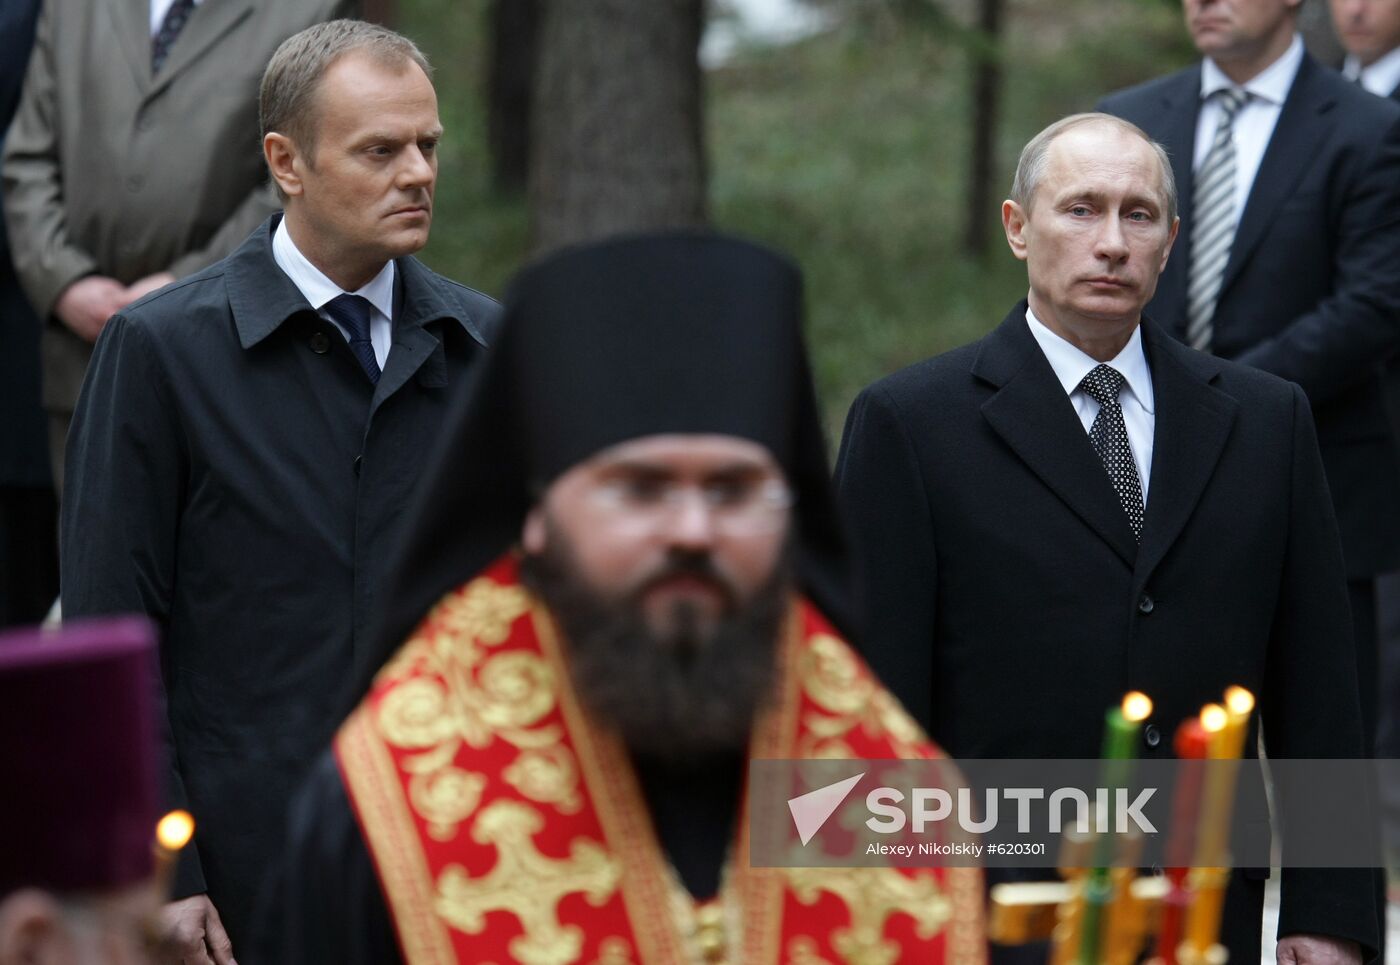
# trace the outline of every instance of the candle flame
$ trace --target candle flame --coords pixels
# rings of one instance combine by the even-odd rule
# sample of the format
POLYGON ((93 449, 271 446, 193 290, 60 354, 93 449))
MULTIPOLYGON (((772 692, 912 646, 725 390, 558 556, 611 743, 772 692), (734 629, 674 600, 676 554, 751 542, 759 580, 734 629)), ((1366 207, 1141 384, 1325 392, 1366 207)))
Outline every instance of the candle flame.
POLYGON ((1124 696, 1121 707, 1123 716, 1126 721, 1133 723, 1138 723, 1146 719, 1151 715, 1153 707, 1151 699, 1141 692, 1133 691, 1124 696))
POLYGON ((157 842, 169 852, 177 852, 187 844, 193 835, 195 823, 191 815, 185 810, 176 810, 167 814, 159 821, 156 831, 157 842))
POLYGON ((1225 704, 1231 713, 1238 716, 1248 715, 1255 707, 1255 698, 1251 692, 1242 687, 1232 686, 1225 691, 1225 704))
POLYGON ((1213 734, 1220 732, 1227 726, 1229 715, 1225 708, 1218 704, 1210 703, 1203 707, 1200 714, 1201 724, 1208 733, 1213 734))

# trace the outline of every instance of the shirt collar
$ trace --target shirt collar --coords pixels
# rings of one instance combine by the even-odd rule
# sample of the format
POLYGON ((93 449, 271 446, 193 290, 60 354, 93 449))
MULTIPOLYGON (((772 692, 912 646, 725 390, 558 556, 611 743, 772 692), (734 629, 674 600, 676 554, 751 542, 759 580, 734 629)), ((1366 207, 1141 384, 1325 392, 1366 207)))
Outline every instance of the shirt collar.
MULTIPOLYGON (((274 259, 314 309, 320 310, 325 304, 346 292, 332 281, 301 253, 291 237, 284 217, 279 222, 274 232, 272 245, 274 259)), ((390 260, 368 283, 352 293, 366 298, 383 316, 392 320, 395 266, 390 260)))
MULTIPOLYGON (((1072 395, 1078 388, 1084 377, 1100 363, 1044 325, 1028 305, 1026 313, 1026 322, 1067 395, 1072 395)), ((1108 364, 1124 377, 1126 386, 1142 408, 1149 413, 1154 413, 1155 409, 1153 388, 1142 342, 1140 323, 1134 329, 1123 349, 1108 364)))
POLYGON ((1201 96, 1203 102, 1219 90, 1241 87, 1255 99, 1282 106, 1302 63, 1304 55, 1304 46, 1300 35, 1295 33, 1289 46, 1283 54, 1263 71, 1242 85, 1236 85, 1209 57, 1203 61, 1201 76, 1201 96))
POLYGON ((1358 59, 1354 56, 1347 56, 1343 66, 1343 75, 1354 82, 1359 76, 1362 85, 1366 90, 1383 97, 1389 97, 1400 85, 1400 47, 1395 47, 1367 67, 1362 68, 1358 59))

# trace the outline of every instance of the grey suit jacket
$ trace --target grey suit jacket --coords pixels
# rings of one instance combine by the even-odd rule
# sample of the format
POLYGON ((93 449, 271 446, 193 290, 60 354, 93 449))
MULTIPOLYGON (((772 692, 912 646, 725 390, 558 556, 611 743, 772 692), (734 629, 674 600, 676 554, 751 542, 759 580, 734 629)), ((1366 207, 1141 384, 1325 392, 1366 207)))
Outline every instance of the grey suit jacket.
MULTIPOLYGON (((98 272, 127 284, 159 270, 185 276, 226 256, 279 205, 267 181, 258 133, 257 92, 262 71, 280 41, 311 24, 342 15, 356 5, 352 0, 202 0, 179 36, 160 74, 152 76, 148 0, 45 0, 18 111, 6 137, 2 162, 5 215, 20 282, 39 315, 49 317, 59 294, 76 279, 98 272)), ((72 411, 92 347, 50 316, 43 333, 44 403, 52 411, 72 411)))

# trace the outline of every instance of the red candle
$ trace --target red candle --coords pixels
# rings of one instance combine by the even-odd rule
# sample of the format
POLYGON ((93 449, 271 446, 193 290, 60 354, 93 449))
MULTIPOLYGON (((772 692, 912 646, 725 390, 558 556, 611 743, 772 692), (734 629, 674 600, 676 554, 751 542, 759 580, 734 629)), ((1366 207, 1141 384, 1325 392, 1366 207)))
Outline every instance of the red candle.
POLYGON ((1170 832, 1166 857, 1169 867, 1165 870, 1172 887, 1163 902, 1155 956, 1166 965, 1176 965, 1177 950, 1180 945, 1185 908, 1189 902, 1189 895, 1184 886, 1189 869, 1201 799, 1203 765, 1199 762, 1207 757, 1211 736, 1197 717, 1185 721, 1179 726, 1174 739, 1175 755, 1183 762, 1174 794, 1170 832))

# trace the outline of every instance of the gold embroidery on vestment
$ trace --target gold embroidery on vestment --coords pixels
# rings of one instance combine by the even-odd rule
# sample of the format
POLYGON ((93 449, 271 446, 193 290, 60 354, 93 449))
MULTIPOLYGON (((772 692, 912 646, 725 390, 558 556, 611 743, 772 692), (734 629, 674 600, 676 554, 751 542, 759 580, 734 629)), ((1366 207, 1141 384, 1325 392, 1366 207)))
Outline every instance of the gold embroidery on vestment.
POLYGON ((786 871, 795 898, 806 905, 817 903, 823 892, 835 895, 846 907, 850 916, 850 925, 833 931, 832 943, 842 960, 853 965, 894 965, 899 959, 900 945, 884 937, 885 924, 894 914, 906 914, 913 918, 918 936, 926 941, 938 934, 952 915, 952 905, 931 874, 905 874, 895 868, 791 868, 786 871))
POLYGON ((918 746, 925 739, 917 723, 870 677, 861 673, 859 661, 847 645, 836 637, 814 633, 798 662, 798 672, 805 694, 827 714, 809 713, 802 720, 808 730, 798 749, 798 757, 846 759, 859 757, 844 739, 859 727, 870 739, 888 736, 899 757, 919 757, 918 746))
POLYGON ((523 588, 501 585, 483 576, 437 605, 421 631, 389 666, 400 677, 378 707, 377 724, 384 741, 398 748, 424 752, 403 757, 398 765, 409 776, 409 800, 414 810, 428 823, 428 833, 436 840, 449 841, 480 804, 487 778, 452 764, 463 744, 481 750, 500 738, 523 751, 507 769, 503 777, 529 799, 557 807, 563 814, 576 813, 582 805, 578 768, 571 751, 563 743, 563 730, 556 724, 539 725, 557 706, 556 672, 541 655, 517 650, 488 654, 508 639, 512 623, 529 612, 530 598, 523 588))
POLYGON ((561 924, 556 907, 565 896, 580 893, 595 907, 603 907, 615 892, 621 873, 620 865, 597 843, 578 838, 572 842, 568 859, 549 858, 538 851, 532 837, 544 827, 543 818, 535 809, 515 801, 499 800, 482 809, 473 822, 472 836, 475 841, 496 846, 497 862, 489 873, 473 879, 461 865, 448 865, 438 879, 437 913, 451 925, 472 935, 483 932, 489 911, 508 911, 518 919, 524 933, 509 942, 510 953, 523 965, 569 965, 581 958, 584 936, 581 926, 561 924))

